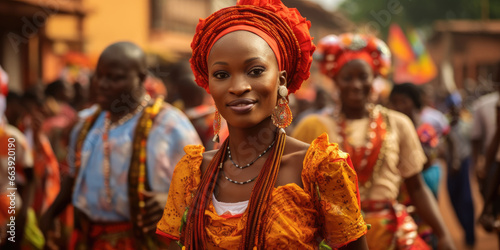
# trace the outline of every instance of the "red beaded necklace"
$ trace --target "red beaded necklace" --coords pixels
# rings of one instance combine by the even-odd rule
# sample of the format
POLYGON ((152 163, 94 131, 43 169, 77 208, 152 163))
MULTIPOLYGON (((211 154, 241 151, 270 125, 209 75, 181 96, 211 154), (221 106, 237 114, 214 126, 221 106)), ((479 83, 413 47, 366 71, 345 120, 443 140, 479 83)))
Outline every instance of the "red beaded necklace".
POLYGON ((104 182, 106 198, 106 203, 109 205, 112 201, 112 190, 110 186, 110 182, 111 170, 110 161, 111 151, 109 141, 109 131, 114 128, 120 126, 126 122, 131 119, 137 114, 141 112, 147 105, 151 98, 149 95, 145 95, 142 102, 138 105, 134 111, 124 116, 114 123, 111 123, 110 112, 106 112, 104 123, 104 127, 102 136, 104 157, 103 162, 103 168, 104 182))
POLYGON ((342 115, 339 119, 338 134, 340 135, 338 143, 342 145, 342 149, 350 155, 352 162, 358 176, 358 181, 362 189, 368 189, 371 185, 371 181, 375 172, 378 172, 379 167, 382 165, 385 152, 385 140, 387 132, 387 121, 384 107, 379 106, 368 106, 369 118, 368 128, 366 134, 365 141, 360 147, 356 147, 351 144, 348 136, 346 133, 346 119, 342 115))

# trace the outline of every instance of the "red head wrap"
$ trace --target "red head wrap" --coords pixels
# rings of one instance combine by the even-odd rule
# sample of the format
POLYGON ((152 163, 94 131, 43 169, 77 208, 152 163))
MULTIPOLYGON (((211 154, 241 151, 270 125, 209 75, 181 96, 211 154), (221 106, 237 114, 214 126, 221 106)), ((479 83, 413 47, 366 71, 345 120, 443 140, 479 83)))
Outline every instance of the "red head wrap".
POLYGON ((8 80, 9 78, 7 74, 0 65, 0 95, 7 96, 8 92, 8 80))
POLYGON ((320 40, 317 51, 315 56, 320 63, 321 72, 333 78, 347 62, 358 59, 365 61, 372 67, 374 74, 384 76, 388 74, 391 65, 390 56, 390 52, 386 44, 382 41, 372 36, 368 36, 357 34, 346 33, 338 36, 332 35, 327 36, 320 40))
POLYGON ((205 19, 200 19, 191 46, 193 52, 190 63, 198 85, 204 88, 208 91, 208 73, 207 60, 210 50, 215 42, 224 35, 230 32, 238 30, 246 30, 258 35, 268 43, 276 56, 278 63, 279 69, 287 72, 288 81, 287 86, 290 94, 295 92, 300 86, 310 75, 309 71, 315 46, 312 42, 312 38, 309 33, 310 23, 295 9, 288 8, 278 0, 239 0, 236 6, 225 8, 214 13, 205 19))

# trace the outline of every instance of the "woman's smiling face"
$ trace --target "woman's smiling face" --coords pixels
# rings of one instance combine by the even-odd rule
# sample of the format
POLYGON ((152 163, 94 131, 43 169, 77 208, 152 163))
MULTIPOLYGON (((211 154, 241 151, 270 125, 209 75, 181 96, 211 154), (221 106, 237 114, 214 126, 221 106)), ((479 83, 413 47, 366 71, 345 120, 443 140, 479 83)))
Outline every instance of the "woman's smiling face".
POLYGON ((363 108, 368 101, 372 86, 375 76, 371 67, 367 62, 359 59, 355 59, 345 64, 334 78, 334 80, 340 92, 340 98, 343 106, 356 109, 363 108))
POLYGON ((280 72, 278 67, 277 60, 272 50, 264 39, 253 33, 246 31, 236 31, 228 34, 219 39, 213 46, 208 57, 209 90, 221 115, 225 118, 230 126, 244 128, 249 128, 258 124, 270 116, 277 102, 277 91, 279 84, 286 84, 286 75, 285 71, 280 72))

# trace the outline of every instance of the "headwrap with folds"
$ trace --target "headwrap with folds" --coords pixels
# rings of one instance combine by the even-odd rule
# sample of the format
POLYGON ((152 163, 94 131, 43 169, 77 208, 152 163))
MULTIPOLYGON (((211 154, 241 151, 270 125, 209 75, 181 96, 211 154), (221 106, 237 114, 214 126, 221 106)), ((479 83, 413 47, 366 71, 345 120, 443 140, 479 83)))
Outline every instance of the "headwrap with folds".
POLYGON ((198 85, 204 88, 208 91, 208 72, 207 61, 210 50, 214 43, 224 35, 233 31, 240 30, 244 30, 249 31, 258 35, 268 43, 277 58, 279 69, 287 71, 287 85, 289 93, 295 92, 310 75, 309 71, 315 46, 312 42, 312 38, 309 33, 310 23, 294 8, 288 8, 279 0, 239 0, 236 6, 225 8, 214 13, 205 19, 200 19, 196 29, 196 33, 191 44, 191 47, 193 51, 190 63, 198 85))
POLYGON ((7 73, 5 72, 1 66, 0 67, 0 123, 2 123, 2 117, 5 111, 6 107, 6 97, 8 93, 8 82, 9 78, 7 73))
POLYGON ((386 76, 389 72, 391 64, 390 58, 391 56, 390 52, 386 44, 381 40, 375 37, 361 34, 344 33, 338 36, 334 35, 329 35, 320 40, 317 50, 315 54, 315 58, 320 64, 320 69, 322 73, 330 77, 334 77, 347 62, 358 59, 365 61, 371 66, 375 75, 386 76))

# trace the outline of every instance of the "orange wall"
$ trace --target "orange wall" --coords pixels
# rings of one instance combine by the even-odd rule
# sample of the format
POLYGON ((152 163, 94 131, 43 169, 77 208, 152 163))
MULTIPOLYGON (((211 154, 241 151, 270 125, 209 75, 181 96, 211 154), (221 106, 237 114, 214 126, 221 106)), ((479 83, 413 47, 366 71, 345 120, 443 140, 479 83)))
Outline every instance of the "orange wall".
POLYGON ((149 33, 149 1, 141 0, 84 0, 85 5, 90 11, 84 22, 84 34, 85 40, 84 51, 92 57, 96 57, 111 43, 124 40, 133 42, 144 48, 147 44, 149 33))

